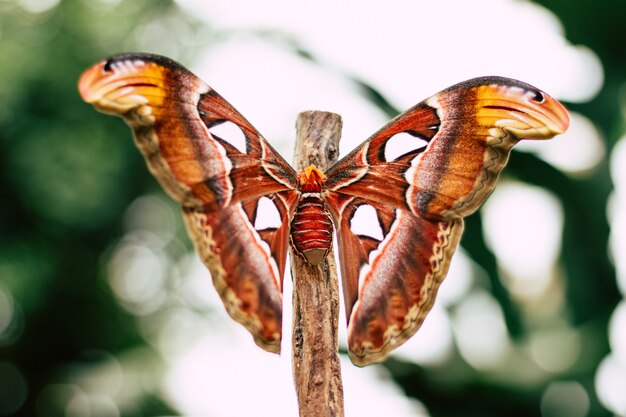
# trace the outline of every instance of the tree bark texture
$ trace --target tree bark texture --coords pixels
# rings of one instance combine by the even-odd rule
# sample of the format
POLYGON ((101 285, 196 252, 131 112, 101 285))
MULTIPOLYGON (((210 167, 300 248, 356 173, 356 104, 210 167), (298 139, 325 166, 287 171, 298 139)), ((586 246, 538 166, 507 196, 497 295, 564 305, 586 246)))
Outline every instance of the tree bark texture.
MULTIPOLYGON (((321 263, 314 267, 292 253, 291 260, 292 277, 294 282, 293 301, 293 316, 292 361, 294 380, 298 400, 300 417, 344 417, 343 392, 337 337, 339 302, 337 271, 334 257, 332 250, 321 263)), ((297 135, 294 165, 299 170, 312 164, 323 172, 337 160, 339 142, 342 124, 340 116, 333 113, 314 111, 299 113, 296 125, 297 135)))

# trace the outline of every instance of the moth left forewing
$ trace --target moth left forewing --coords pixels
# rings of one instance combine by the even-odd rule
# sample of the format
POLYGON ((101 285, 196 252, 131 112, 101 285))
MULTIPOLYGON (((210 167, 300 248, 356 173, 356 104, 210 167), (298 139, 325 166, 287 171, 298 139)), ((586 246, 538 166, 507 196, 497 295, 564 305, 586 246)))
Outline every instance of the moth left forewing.
POLYGON ((522 139, 548 139, 565 131, 569 122, 567 112, 559 102, 532 86, 518 81, 499 77, 483 77, 460 83, 445 90, 426 100, 426 104, 436 109, 441 121, 440 127, 425 151, 412 160, 410 168, 406 171, 405 176, 410 185, 407 195, 407 202, 414 213, 433 219, 451 219, 464 217, 474 212, 492 191, 499 175, 506 164, 512 147, 522 139))
POLYGON ((225 145, 226 152, 233 166, 230 176, 236 184, 234 200, 242 200, 268 194, 273 191, 279 191, 278 186, 284 189, 293 189, 297 187, 296 174, 291 167, 246 119, 215 91, 212 90, 202 96, 198 104, 198 108, 201 119, 208 126, 209 131, 216 140, 225 145), (231 126, 230 132, 223 134, 219 129, 225 125, 231 126))
POLYGON ((511 149, 520 139, 547 139, 564 132, 568 126, 569 120, 566 109, 557 101, 534 87, 518 81, 500 77, 482 77, 457 84, 437 94, 399 115, 328 171, 328 187, 332 190, 347 195, 365 198, 396 207, 409 208, 414 214, 436 220, 450 220, 467 216, 476 210, 492 190, 499 174, 506 164, 511 149), (388 146, 401 135, 405 138, 417 137, 425 142, 405 140, 408 144, 406 153, 396 156, 387 152, 388 146))
POLYGON ((336 222, 345 302, 348 319, 348 340, 350 357, 356 365, 363 366, 384 360, 390 352, 410 338, 419 328, 434 303, 437 291, 447 272, 451 258, 458 244, 463 228, 463 221, 430 221, 416 216, 408 210, 395 208, 358 198, 337 196, 331 193, 327 199, 331 202, 330 206, 339 210, 330 210, 336 222), (370 216, 357 222, 360 212, 369 212, 370 216))
POLYGON ((296 187, 295 173, 250 123, 213 89, 181 65, 167 58, 146 54, 131 54, 114 57, 93 66, 80 77, 79 90, 84 100, 94 105, 98 110, 120 116, 133 128, 136 144, 144 155, 149 169, 172 197, 186 206, 204 206, 211 204, 217 207, 296 187), (214 130, 227 123, 238 129, 241 137, 232 138, 214 130))

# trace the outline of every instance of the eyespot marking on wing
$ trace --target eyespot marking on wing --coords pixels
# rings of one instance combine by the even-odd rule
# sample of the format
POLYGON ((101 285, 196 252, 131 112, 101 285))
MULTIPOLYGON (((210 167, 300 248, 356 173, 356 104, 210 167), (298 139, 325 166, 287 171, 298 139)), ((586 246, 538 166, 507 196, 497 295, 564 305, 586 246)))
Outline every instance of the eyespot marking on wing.
POLYGON ((209 132, 214 136, 228 143, 237 149, 240 153, 247 153, 247 141, 243 131, 239 126, 232 122, 225 120, 215 124, 209 128, 209 132))
POLYGON ((377 213, 375 208, 366 204, 360 204, 350 220, 350 230, 355 234, 361 236, 365 236, 381 241, 385 238, 380 224, 377 213))
POLYGON ((261 197, 258 202, 254 222, 254 228, 258 231, 268 229, 277 229, 283 224, 278 209, 273 201, 267 197, 261 197))
POLYGON ((400 132, 389 138, 385 144, 384 149, 384 160, 387 162, 392 162, 400 157, 410 153, 419 153, 428 145, 427 141, 420 137, 407 132, 400 132))
POLYGON ((545 97, 540 90, 528 90, 526 93, 526 97, 530 98, 529 99, 541 104, 545 102, 545 97))

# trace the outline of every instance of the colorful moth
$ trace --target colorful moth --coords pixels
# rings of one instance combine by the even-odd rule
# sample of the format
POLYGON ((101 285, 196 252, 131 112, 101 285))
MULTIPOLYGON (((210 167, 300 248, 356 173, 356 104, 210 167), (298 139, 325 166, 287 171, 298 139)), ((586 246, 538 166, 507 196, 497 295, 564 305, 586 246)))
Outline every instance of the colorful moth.
POLYGON ((145 54, 128 54, 110 58, 91 67, 82 76, 78 86, 83 99, 101 111, 121 116, 134 130, 134 138, 150 169, 166 191, 181 204, 189 233, 229 314, 250 331, 258 345, 271 352, 280 352, 282 313, 282 287, 288 246, 311 265, 317 265, 332 248, 332 233, 336 230, 348 327, 348 343, 351 360, 359 366, 382 361, 395 348, 415 334, 432 306, 439 286, 444 278, 463 229, 463 218, 476 211, 495 186, 496 180, 507 161, 511 148, 521 139, 547 139, 564 132, 570 123, 566 109, 557 101, 529 84, 501 77, 476 78, 447 88, 399 115, 324 173, 310 166, 298 174, 242 116, 216 92, 188 70, 168 58, 145 54), (216 131, 220 124, 236 125, 243 140, 216 131), (361 231, 356 218, 368 215, 375 232, 361 231), (275 221, 268 223, 261 218, 261 211, 273 212, 275 221), (403 153, 392 152, 392 143, 404 145, 403 153))

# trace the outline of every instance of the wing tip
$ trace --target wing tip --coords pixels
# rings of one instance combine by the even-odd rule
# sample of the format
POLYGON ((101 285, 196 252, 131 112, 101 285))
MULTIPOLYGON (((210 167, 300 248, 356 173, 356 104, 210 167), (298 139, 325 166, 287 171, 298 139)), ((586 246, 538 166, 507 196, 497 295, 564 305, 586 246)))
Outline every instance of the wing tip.
POLYGON ((136 99, 127 87, 148 86, 154 83, 153 77, 159 78, 164 71, 169 74, 178 74, 178 78, 183 74, 192 74, 185 67, 173 60, 164 56, 145 53, 123 53, 108 58, 93 65, 83 72, 78 82, 78 88, 81 98, 86 102, 103 108, 104 112, 121 113, 127 111, 129 106, 143 104, 147 99, 134 103, 136 99), (121 95, 126 98, 120 100, 121 95))
POLYGON ((280 315, 271 320, 262 321, 258 314, 249 314, 240 309, 237 305, 233 305, 228 299, 222 298, 222 300, 230 317, 235 321, 240 324, 250 333, 254 340, 255 344, 264 350, 271 353, 280 354, 281 350, 282 332, 282 321, 280 315))
POLYGON ((382 349, 378 351, 367 351, 363 353, 358 353, 350 349, 348 353, 350 359, 353 364, 358 367, 363 367, 383 362, 387 359, 394 347, 389 347, 386 349, 382 349))
MULTIPOLYGON (((493 87, 498 90, 502 88, 519 91, 518 102, 509 100, 502 104, 500 108, 512 111, 512 120, 516 123, 512 124, 512 131, 518 139, 549 139, 564 132, 568 129, 570 122, 568 111, 563 104, 540 89, 530 84, 516 79, 493 75, 479 77, 460 82, 443 90, 440 94, 444 94, 460 92, 466 92, 470 90, 489 91, 488 87, 493 87), (527 115, 522 119, 517 120, 516 113, 527 115), (529 126, 524 125, 527 121, 531 122, 529 126)), ((499 99, 499 93, 488 92, 485 97, 491 101, 499 99)))
POLYGON ((374 340, 355 340, 352 327, 349 330, 348 342, 349 344, 349 356, 354 365, 361 367, 382 362, 386 360, 393 350, 399 347, 409 340, 420 328, 424 320, 426 315, 430 309, 424 313, 416 316, 413 320, 409 320, 402 329, 398 329, 395 325, 386 329, 382 342, 375 346, 374 340))
POLYGON ((281 335, 279 334, 275 335, 277 339, 268 340, 262 337, 253 334, 253 338, 256 345, 267 352, 275 354, 280 355, 281 351, 281 335))
POLYGON ((240 324, 250 333, 254 340, 255 344, 264 350, 271 353, 280 354, 281 350, 282 332, 282 309, 279 305, 265 311, 250 312, 244 311, 241 307, 241 301, 230 288, 225 288, 225 292, 221 291, 221 285, 216 284, 214 279, 214 285, 218 292, 229 316, 236 322, 240 324))

